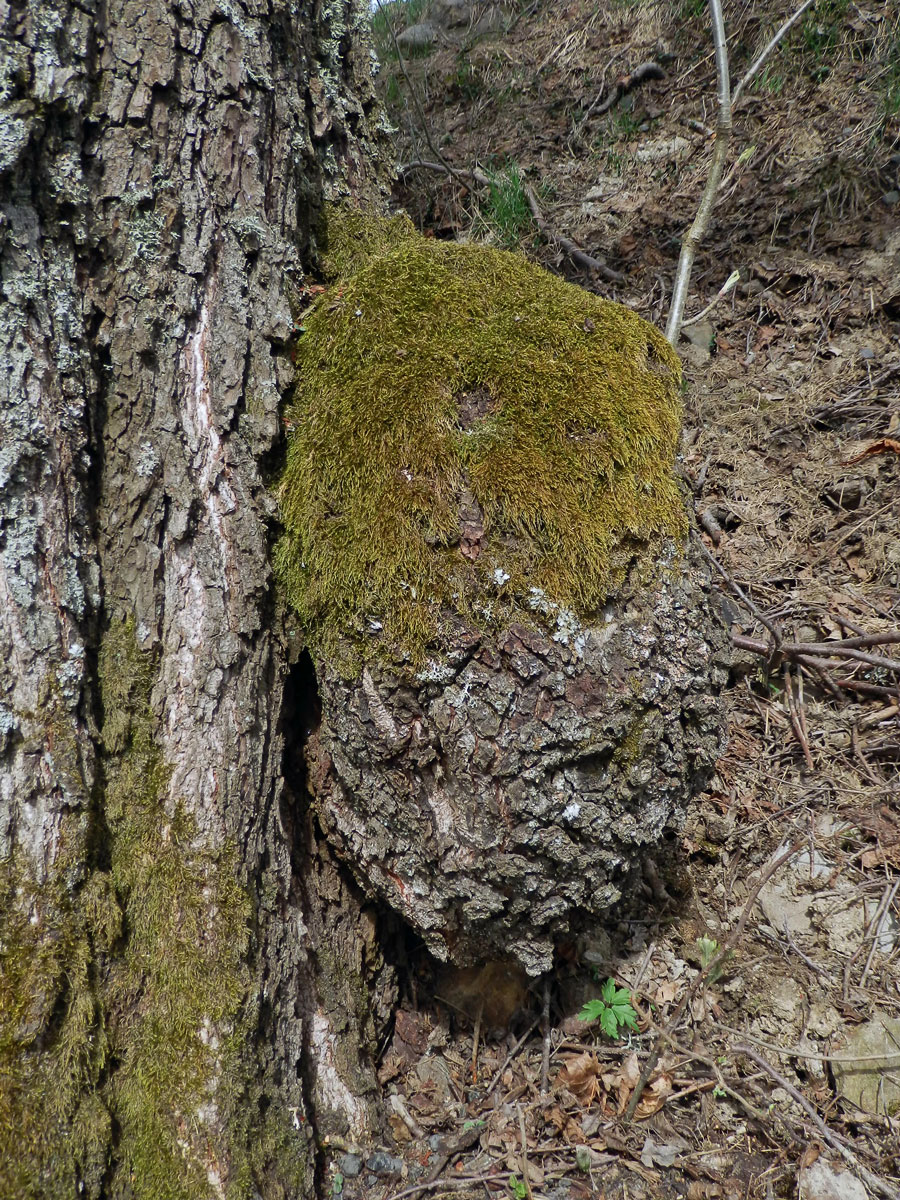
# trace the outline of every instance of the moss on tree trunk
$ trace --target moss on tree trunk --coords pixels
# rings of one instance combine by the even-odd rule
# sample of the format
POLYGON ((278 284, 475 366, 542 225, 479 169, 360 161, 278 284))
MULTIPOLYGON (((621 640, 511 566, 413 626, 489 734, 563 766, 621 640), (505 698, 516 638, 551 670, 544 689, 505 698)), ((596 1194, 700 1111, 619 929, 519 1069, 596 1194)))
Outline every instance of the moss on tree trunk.
POLYGON ((345 0, 329 4, 72 2, 8 4, 0 17, 0 257, 2 261, 0 435, 0 1196, 296 1197, 315 1191, 315 1128, 349 1127, 343 1097, 350 1096, 354 1137, 372 1125, 371 1014, 359 1012, 363 978, 384 970, 369 935, 370 920, 318 845, 293 762, 307 685, 274 591, 268 560, 273 507, 258 465, 279 454, 282 402, 292 382, 290 295, 316 254, 314 229, 325 195, 355 193, 376 204, 380 194, 364 8, 345 0))

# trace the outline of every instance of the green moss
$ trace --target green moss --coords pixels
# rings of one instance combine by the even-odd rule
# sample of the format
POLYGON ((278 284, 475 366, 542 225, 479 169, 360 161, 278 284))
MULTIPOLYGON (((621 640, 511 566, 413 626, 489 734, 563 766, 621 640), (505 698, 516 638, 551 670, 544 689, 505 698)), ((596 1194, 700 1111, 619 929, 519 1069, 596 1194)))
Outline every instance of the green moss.
POLYGON ((679 360, 659 332, 630 311, 555 278, 516 255, 480 246, 443 243, 419 237, 403 219, 381 220, 339 210, 329 221, 330 264, 341 277, 306 318, 297 353, 300 381, 286 420, 292 432, 280 493, 286 532, 275 553, 279 575, 313 642, 329 654, 349 632, 364 656, 389 648, 421 661, 449 608, 477 621, 530 619, 545 600, 587 615, 601 607, 636 555, 651 563, 664 538, 684 535, 686 515, 672 467, 681 420, 679 360), (484 532, 473 557, 461 552, 461 514, 474 500, 483 515, 484 532))
POLYGON ((97 1196, 105 1168, 111 1117, 96 1091, 107 1054, 93 974, 91 937, 84 910, 70 894, 59 875, 39 886, 30 881, 26 870, 15 858, 0 863, 0 1194, 21 1200, 72 1195, 97 1196))
POLYGON ((181 804, 167 802, 168 772, 154 740, 154 721, 149 707, 153 662, 138 649, 130 621, 113 626, 104 640, 100 660, 106 756, 105 815, 109 830, 110 878, 122 901, 126 942, 108 977, 107 1002, 112 1018, 112 1049, 118 1064, 108 1083, 111 1103, 120 1131, 116 1184, 111 1191, 151 1198, 208 1196, 207 1166, 215 1164, 215 1154, 196 1118, 197 1112, 231 1087, 248 1021, 249 972, 246 964, 250 913, 249 901, 237 878, 238 858, 230 845, 215 853, 200 847, 195 824, 181 804))
POLYGON ((649 717, 646 712, 639 712, 631 721, 627 730, 618 743, 613 754, 613 761, 622 768, 628 770, 644 757, 644 751, 645 733, 649 717))
POLYGON ((288 1115, 264 1104, 252 1039, 257 1020, 248 965, 251 910, 233 846, 209 850, 182 804, 168 799, 169 773, 154 739, 155 721, 149 705, 154 662, 137 647, 132 622, 117 622, 102 641, 99 667, 103 713, 101 779, 91 837, 77 839, 58 857, 52 876, 38 887, 13 860, 0 865, 0 1195, 25 1199, 73 1196, 140 1197, 145 1200, 207 1200, 211 1190, 206 1171, 221 1158, 229 1199, 253 1195, 255 1178, 276 1176, 288 1195, 301 1194, 309 1173, 306 1145, 291 1128, 288 1115), (198 1113, 212 1103, 228 1130, 228 1146, 212 1146, 198 1113))

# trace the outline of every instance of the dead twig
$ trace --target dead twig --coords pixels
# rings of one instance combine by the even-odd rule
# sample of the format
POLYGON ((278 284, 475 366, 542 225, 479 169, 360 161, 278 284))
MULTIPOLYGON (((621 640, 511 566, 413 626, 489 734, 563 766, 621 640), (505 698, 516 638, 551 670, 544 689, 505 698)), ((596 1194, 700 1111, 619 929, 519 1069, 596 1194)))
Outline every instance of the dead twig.
POLYGON ((801 719, 798 704, 794 696, 792 678, 789 664, 785 661, 783 668, 784 689, 786 706, 795 736, 801 748, 808 768, 813 771, 815 767, 804 728, 804 721, 801 719))
POLYGON ((390 1107, 401 1119, 409 1130, 413 1137, 421 1140, 425 1138, 426 1134, 411 1115, 402 1097, 398 1094, 392 1094, 390 1097, 390 1107))
POLYGON ((424 1182, 426 1185, 434 1182, 452 1160, 476 1143, 480 1138, 484 1126, 484 1122, 477 1122, 471 1128, 465 1129, 440 1152, 434 1161, 424 1182))
POLYGON ((500 1081, 506 1069, 535 1030, 540 1022, 541 1018, 537 1017, 531 1023, 509 1052, 506 1058, 492 1079, 485 1094, 485 1099, 489 1098, 500 1081))
POLYGON ((388 1200, 406 1200, 410 1197, 442 1188, 449 1190, 458 1190, 479 1183, 506 1183, 513 1173, 509 1171, 499 1171, 475 1175, 462 1175, 458 1178, 452 1179, 437 1179, 431 1180, 411 1186, 390 1196, 388 1200))
POLYGON ((473 1036, 473 1044, 471 1062, 471 1079, 473 1084, 477 1082, 477 1070, 479 1045, 484 1005, 483 997, 479 1002, 475 1022, 473 1036))
POLYGON ((871 944, 868 956, 859 983, 860 988, 864 987, 883 929, 891 908, 900 889, 900 879, 886 888, 881 901, 871 924, 867 938, 871 939, 871 944))
POLYGON ((670 1042, 690 1003, 698 993, 712 973, 722 967, 742 935, 753 907, 764 885, 778 869, 803 847, 805 838, 795 840, 783 853, 778 855, 764 868, 756 885, 747 899, 738 922, 717 952, 701 970, 686 990, 668 1023, 659 1033, 630 1099, 624 1115, 626 1122, 632 1119, 641 1097, 657 1065, 665 1043, 670 1042))
MULTIPOLYGON (((545 220, 532 187, 523 181, 523 191, 535 224, 545 241, 560 248, 575 264, 588 271, 595 273, 608 282, 622 284, 626 282, 625 275, 609 267, 604 263, 583 251, 576 243, 553 230, 545 220)), ((437 162, 426 160, 413 160, 400 166, 397 173, 401 175, 413 170, 428 170, 449 174, 458 180, 472 182, 481 187, 490 187, 491 181, 487 175, 476 169, 462 169, 452 168, 441 159, 437 162)))
POLYGON ((527 1141, 524 1112, 518 1103, 515 1108, 517 1108, 521 1143, 521 1154, 520 1159, 523 1179, 527 1194, 529 1200, 534 1200, 529 1174, 528 1164, 527 1141))
POLYGON ((866 1168, 845 1140, 828 1127, 811 1104, 796 1087, 782 1075, 760 1054, 749 1045, 741 1044, 733 1047, 733 1052, 748 1057, 764 1071, 797 1102, 811 1120, 827 1143, 846 1161, 859 1176, 869 1189, 887 1200, 898 1200, 900 1193, 897 1188, 866 1168))
POLYGON ((703 554, 727 583, 730 589, 755 617, 769 632, 772 638, 772 653, 776 652, 780 649, 782 642, 782 634, 778 625, 765 617, 755 604, 736 582, 725 568, 709 551, 703 543, 699 535, 692 529, 695 542, 703 554))
MULTIPOLYGON (((863 639, 847 639, 843 641, 820 643, 792 642, 782 642, 777 653, 783 658, 828 668, 836 665, 826 660, 847 660, 861 663, 893 672, 900 672, 900 660, 868 653, 846 643, 863 639)), ((768 657, 772 655, 770 645, 762 640, 736 634, 731 637, 735 647, 768 657)), ((872 635, 872 645, 900 642, 900 633, 872 635)), ((841 681, 835 681, 840 687, 841 681)))
POLYGON ((543 1009, 542 1013, 543 1031, 543 1044, 541 1082, 541 1096, 546 1097, 549 1092, 549 1071, 551 1048, 550 1008, 550 981, 548 976, 544 981, 543 990, 543 1009))
POLYGON ((448 174, 458 179, 467 180, 475 183, 479 186, 486 187, 490 186, 490 180, 486 175, 476 169, 452 168, 442 161, 438 162, 418 159, 401 165, 397 169, 400 176, 415 170, 425 170, 448 174))
POLYGON ((790 948, 799 958, 817 974, 821 975, 825 979, 833 986, 836 982, 826 968, 817 963, 806 955, 795 942, 791 934, 787 917, 784 918, 783 932, 790 948))
POLYGON ((446 172, 459 181, 459 173, 444 158, 440 151, 433 142, 423 108, 418 97, 418 93, 408 72, 390 17, 386 14, 381 0, 376 0, 377 8, 384 18, 397 57, 401 72, 407 85, 422 131, 429 148, 446 172))
POLYGON ((870 1055, 837 1055, 819 1052, 799 1047, 780 1047, 748 1032, 736 1029, 719 1021, 711 1022, 715 1028, 748 1041, 769 1051, 784 1057, 824 1063, 846 1063, 851 1064, 871 1062, 890 1062, 894 1060, 900 1061, 900 1051, 879 1053, 870 1055))
POLYGON ((609 282, 621 284, 625 283, 626 277, 620 272, 614 270, 601 261, 589 255, 569 239, 551 229, 543 216, 535 194, 531 186, 523 181, 523 190, 535 223, 546 241, 557 246, 579 266, 598 275, 609 282))

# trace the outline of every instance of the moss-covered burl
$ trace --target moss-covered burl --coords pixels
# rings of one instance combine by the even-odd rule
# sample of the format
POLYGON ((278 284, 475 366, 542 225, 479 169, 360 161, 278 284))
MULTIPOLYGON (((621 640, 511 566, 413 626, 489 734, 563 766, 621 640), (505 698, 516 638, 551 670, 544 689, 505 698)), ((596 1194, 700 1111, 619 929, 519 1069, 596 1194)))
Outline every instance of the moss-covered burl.
POLYGON ((381 221, 345 211, 331 214, 327 243, 334 283, 305 319, 297 350, 300 381, 289 415, 289 456, 280 491, 286 531, 276 554, 282 581, 306 628, 322 696, 322 719, 309 748, 312 782, 323 824, 366 888, 399 909, 439 956, 461 962, 512 954, 534 974, 549 966, 555 936, 606 911, 643 847, 663 836, 712 765, 719 745, 724 631, 708 609, 706 579, 686 551, 687 514, 673 468, 681 417, 679 362, 661 334, 629 310, 562 282, 514 254, 420 238, 403 218, 381 221))

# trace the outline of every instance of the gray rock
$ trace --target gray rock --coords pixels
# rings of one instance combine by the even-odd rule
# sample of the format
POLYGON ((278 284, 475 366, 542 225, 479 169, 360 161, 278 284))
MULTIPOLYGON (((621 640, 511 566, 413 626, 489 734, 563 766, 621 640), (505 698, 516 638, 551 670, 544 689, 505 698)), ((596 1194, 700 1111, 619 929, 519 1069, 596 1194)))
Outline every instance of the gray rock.
POLYGON ((492 34, 504 32, 507 25, 507 18, 501 7, 493 5, 488 7, 476 23, 473 30, 474 34, 478 36, 488 36, 492 34))
POLYGON ((892 190, 882 195, 882 202, 886 205, 890 207, 896 206, 900 200, 900 191, 896 190, 892 190))
POLYGON ((900 1105, 900 1084, 897 1080, 898 1052, 900 1045, 900 1019, 880 1015, 850 1031, 839 1053, 840 1060, 833 1063, 837 1092, 844 1099, 862 1111, 888 1116, 894 1114, 900 1105), (858 1053, 860 1061, 851 1061, 858 1053))
POLYGON ((438 36, 438 31, 435 25, 430 22, 422 22, 407 28, 397 35, 397 43, 401 51, 410 52, 424 53, 431 49, 438 36))
POLYGON ((339 1167, 341 1174, 349 1178, 355 1178, 360 1174, 364 1160, 358 1155, 347 1152, 339 1161, 339 1167))
POLYGON ((715 329, 710 321, 706 320, 682 328, 682 336, 708 359, 710 355, 711 347, 715 338, 715 329))
POLYGON ((439 0, 431 6, 430 14, 434 20, 444 28, 448 29, 461 27, 469 24, 472 16, 472 7, 468 0, 439 0))
POLYGON ((868 1193, 862 1183, 848 1170, 842 1166, 832 1166, 820 1157, 812 1165, 802 1168, 799 1175, 799 1190, 800 1200, 867 1200, 868 1193))
POLYGON ((373 1174, 382 1176, 387 1175, 397 1176, 401 1174, 403 1165, 402 1160, 384 1151, 377 1151, 366 1160, 366 1166, 373 1174))

